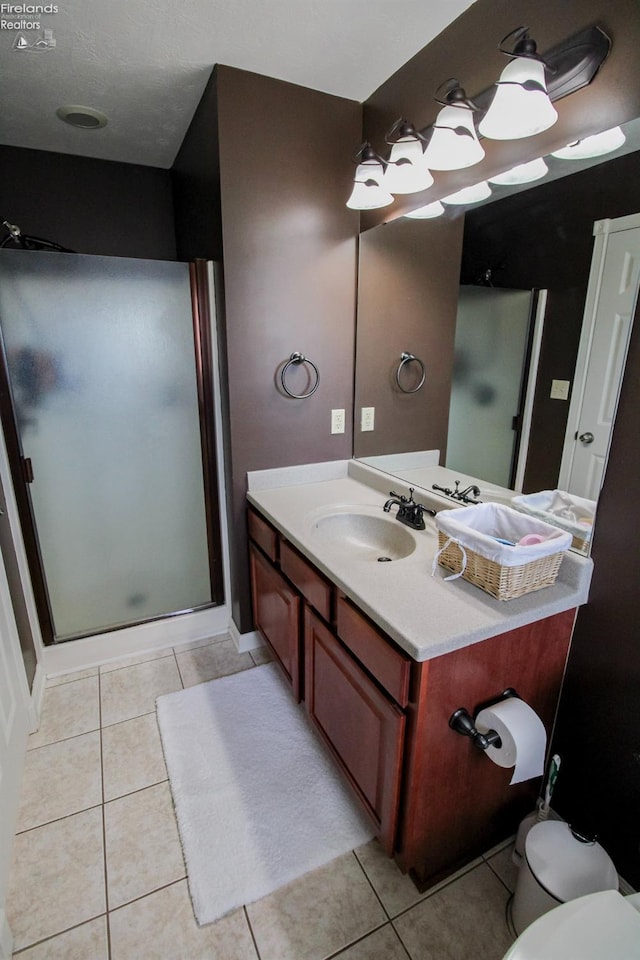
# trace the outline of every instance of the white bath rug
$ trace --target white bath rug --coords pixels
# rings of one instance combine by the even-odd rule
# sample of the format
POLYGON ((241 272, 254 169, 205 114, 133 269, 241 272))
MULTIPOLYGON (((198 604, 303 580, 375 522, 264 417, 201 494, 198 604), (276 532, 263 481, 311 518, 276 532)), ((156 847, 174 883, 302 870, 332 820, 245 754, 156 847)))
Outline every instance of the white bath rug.
POLYGON ((305 716, 303 706, 296 705, 273 663, 160 697, 157 701, 157 713, 196 918, 200 924, 211 923, 235 908, 254 901, 372 838, 374 832, 305 716))

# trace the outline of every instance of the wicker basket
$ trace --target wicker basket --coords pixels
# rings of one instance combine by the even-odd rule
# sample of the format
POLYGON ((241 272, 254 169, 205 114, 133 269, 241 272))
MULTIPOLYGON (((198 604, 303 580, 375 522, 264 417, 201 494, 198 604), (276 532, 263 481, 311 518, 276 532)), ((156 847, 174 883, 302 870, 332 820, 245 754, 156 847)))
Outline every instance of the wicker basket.
MULTIPOLYGON (((563 556, 563 551, 517 566, 503 566, 494 561, 487 559, 469 548, 465 547, 466 563, 462 578, 477 586, 495 598, 501 600, 513 599, 554 584, 563 556)), ((439 547, 439 565, 457 574, 461 571, 463 564, 463 556, 461 548, 456 542, 452 542, 444 549, 449 537, 441 531, 438 531, 439 547)))

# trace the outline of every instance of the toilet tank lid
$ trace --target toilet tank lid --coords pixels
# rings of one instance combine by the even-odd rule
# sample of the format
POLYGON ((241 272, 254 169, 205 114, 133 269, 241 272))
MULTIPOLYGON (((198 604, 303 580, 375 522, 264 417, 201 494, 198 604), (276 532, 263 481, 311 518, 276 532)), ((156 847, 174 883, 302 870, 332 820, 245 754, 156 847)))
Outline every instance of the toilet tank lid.
POLYGON ((628 899, 612 890, 588 895, 566 903, 544 914, 531 924, 518 938, 507 953, 504 960, 604 960, 628 960, 640 956, 640 913, 629 904, 628 899))
POLYGON ((563 902, 600 891, 618 889, 618 875, 612 860, 599 843, 583 843, 574 837, 568 824, 562 821, 546 821, 537 824, 529 831, 525 843, 525 855, 532 873, 543 889, 556 899, 563 902))

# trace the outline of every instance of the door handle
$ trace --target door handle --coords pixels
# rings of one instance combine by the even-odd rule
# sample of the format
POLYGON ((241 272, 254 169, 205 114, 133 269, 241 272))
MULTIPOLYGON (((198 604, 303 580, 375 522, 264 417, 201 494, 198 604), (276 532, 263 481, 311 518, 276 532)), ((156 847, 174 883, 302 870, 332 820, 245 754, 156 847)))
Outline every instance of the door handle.
POLYGON ((22 458, 22 470, 24 481, 27 483, 33 483, 34 479, 33 467, 32 463, 31 458, 22 458))
POLYGON ((589 432, 584 433, 579 435, 578 439, 585 444, 590 444, 595 440, 593 433, 589 432))

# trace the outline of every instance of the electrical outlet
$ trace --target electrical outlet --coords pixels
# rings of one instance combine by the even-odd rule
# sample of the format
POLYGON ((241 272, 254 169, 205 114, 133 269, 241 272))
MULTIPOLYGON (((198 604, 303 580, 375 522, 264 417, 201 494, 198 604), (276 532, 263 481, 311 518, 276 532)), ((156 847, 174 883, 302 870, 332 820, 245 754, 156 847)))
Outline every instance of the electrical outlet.
POLYGON ((560 380, 552 379, 550 398, 553 399, 568 400, 569 395, 570 381, 566 380, 560 380))
POLYGON ((374 431, 374 425, 375 407, 361 407, 361 432, 374 431))
POLYGON ((332 409, 331 414, 331 434, 343 434, 345 431, 345 409, 332 409))

